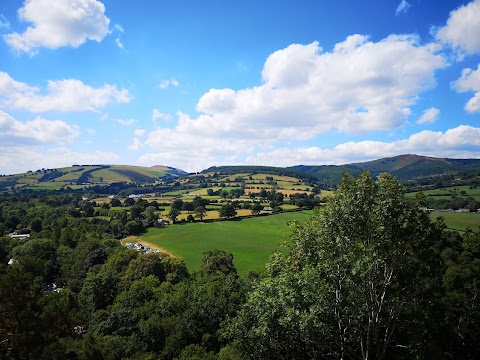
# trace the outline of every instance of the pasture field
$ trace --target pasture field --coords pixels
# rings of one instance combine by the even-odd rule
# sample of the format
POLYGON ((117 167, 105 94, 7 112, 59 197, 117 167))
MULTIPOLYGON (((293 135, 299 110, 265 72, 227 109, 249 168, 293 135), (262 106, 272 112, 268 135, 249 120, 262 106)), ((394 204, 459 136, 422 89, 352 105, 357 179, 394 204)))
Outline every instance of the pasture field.
POLYGON ((477 231, 480 226, 480 213, 459 213, 437 212, 432 212, 431 215, 432 220, 434 220, 440 216, 444 217, 447 228, 451 230, 461 231, 465 231, 469 226, 472 230, 477 231))
POLYGON ((24 189, 41 190, 59 190, 64 186, 62 185, 54 185, 56 184, 48 185, 39 185, 39 186, 31 184, 33 185, 24 187, 24 189))
POLYGON ((310 217, 311 211, 303 211, 301 212, 283 213, 275 215, 257 217, 239 220, 213 222, 209 223, 192 223, 178 224, 161 228, 150 228, 147 233, 141 236, 141 241, 161 247, 184 259, 189 270, 194 271, 199 269, 202 261, 203 253, 207 251, 217 249, 232 253, 234 257, 234 263, 240 276, 245 276, 251 270, 262 272, 267 261, 275 249, 280 249, 280 245, 288 238, 291 233, 288 223, 296 219, 303 222, 310 217))
MULTIPOLYGON (((450 199, 454 196, 460 196, 465 197, 472 196, 476 201, 480 201, 480 188, 471 188, 467 185, 464 186, 460 186, 448 187, 440 189, 426 190, 422 192, 428 197, 426 198, 431 197, 435 199, 450 199)), ((406 193, 406 197, 415 197, 416 192, 406 193)))
POLYGON ((132 180, 127 176, 118 173, 110 168, 108 169, 103 169, 92 172, 89 181, 96 182, 100 181, 100 176, 104 179, 109 179, 109 182, 128 182, 132 180))

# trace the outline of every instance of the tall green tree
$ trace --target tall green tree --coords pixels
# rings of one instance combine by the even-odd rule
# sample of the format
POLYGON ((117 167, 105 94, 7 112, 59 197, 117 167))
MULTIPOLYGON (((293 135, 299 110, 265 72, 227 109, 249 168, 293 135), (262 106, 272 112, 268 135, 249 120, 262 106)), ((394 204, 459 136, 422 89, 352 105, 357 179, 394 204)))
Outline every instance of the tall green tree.
POLYGON ((167 216, 168 218, 172 220, 173 224, 174 223, 176 222, 178 217, 180 213, 180 211, 176 208, 174 207, 173 206, 167 216))
POLYGON ((253 215, 257 215, 262 211, 263 207, 260 203, 256 203, 252 206, 251 211, 253 215))
POLYGON ((230 219, 235 217, 237 213, 236 212, 235 207, 230 203, 226 203, 220 208, 219 213, 220 217, 230 219))
POLYGON ((292 245, 288 253, 277 252, 268 265, 269 276, 262 280, 250 295, 239 316, 226 326, 226 333, 236 339, 245 357, 260 359, 352 358, 373 359, 422 357, 421 352, 427 351, 421 335, 427 332, 428 308, 433 302, 441 271, 438 248, 441 238, 441 228, 432 223, 427 214, 419 210, 417 205, 410 207, 405 200, 403 187, 390 175, 383 174, 375 181, 369 173, 363 173, 357 180, 345 175, 336 193, 323 211, 318 212, 306 223, 293 225, 292 245))
POLYGON ((199 206, 195 208, 194 212, 196 217, 200 219, 200 221, 202 221, 206 214, 206 210, 204 206, 199 206))

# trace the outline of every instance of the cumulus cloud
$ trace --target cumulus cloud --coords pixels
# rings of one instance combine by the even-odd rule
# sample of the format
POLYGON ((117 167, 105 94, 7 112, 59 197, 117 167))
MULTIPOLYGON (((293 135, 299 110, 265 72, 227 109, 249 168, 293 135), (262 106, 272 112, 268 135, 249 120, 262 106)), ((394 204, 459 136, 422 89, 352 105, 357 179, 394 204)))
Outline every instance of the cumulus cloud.
POLYGON ((441 111, 433 107, 424 111, 421 117, 417 120, 417 124, 429 124, 434 123, 437 119, 441 111))
POLYGON ((128 150, 132 151, 136 151, 140 150, 143 146, 143 144, 140 139, 136 138, 133 138, 132 142, 133 143, 128 146, 128 150))
POLYGON ((109 33, 109 24, 110 20, 104 15, 105 11, 105 7, 102 2, 95 0, 26 0, 23 7, 18 10, 19 19, 32 24, 21 34, 17 33, 5 34, 4 39, 10 47, 19 52, 35 53, 36 49, 42 47, 53 49, 66 46, 78 47, 88 40, 93 40, 99 42, 109 33))
POLYGON ((166 89, 171 86, 174 87, 179 87, 180 85, 180 84, 176 79, 173 79, 169 80, 162 80, 162 82, 157 86, 161 89, 166 89))
POLYGON ((159 127, 148 135, 146 144, 155 150, 167 151, 189 147, 193 144, 216 151, 227 152, 231 151, 244 152, 244 148, 251 148, 260 143, 267 145, 280 142, 311 139, 320 134, 330 131, 356 134, 382 130, 390 130, 403 126, 411 113, 410 107, 416 103, 421 93, 435 85, 435 71, 445 66, 445 61, 433 45, 419 45, 415 36, 393 35, 378 42, 369 41, 366 36, 354 35, 337 44, 331 52, 323 52, 317 42, 306 45, 295 44, 271 54, 265 62, 262 73, 263 83, 256 87, 239 90, 227 89, 211 89, 198 100, 196 110, 201 114, 195 117, 179 112, 175 128, 159 127))
POLYGON ((48 120, 38 117, 33 120, 25 122, 18 121, 6 113, 0 110, 0 142, 3 146, 8 145, 17 145, 21 144, 28 145, 55 144, 65 144, 71 142, 74 138, 78 136, 79 132, 78 127, 69 125, 63 121, 57 120, 48 120))
POLYGON ((131 98, 128 90, 123 88, 119 90, 115 85, 106 84, 98 89, 85 84, 81 81, 76 79, 70 79, 54 81, 48 81, 46 92, 44 93, 37 87, 32 87, 24 83, 16 81, 10 77, 7 73, 0 71, 0 105, 13 108, 24 109, 36 113, 54 110, 61 111, 96 111, 111 102, 122 103, 128 103, 131 98))
POLYGON ((283 147, 271 150, 265 149, 257 152, 254 148, 246 146, 235 149, 228 144, 220 140, 218 144, 209 144, 204 138, 198 138, 200 142, 196 144, 194 152, 188 144, 191 139, 185 139, 183 149, 168 143, 169 132, 160 134, 167 143, 160 151, 143 154, 139 157, 139 161, 147 165, 164 164, 174 164, 184 170, 192 172, 203 170, 213 165, 227 165, 238 164, 278 166, 311 165, 337 165, 349 163, 367 161, 386 157, 412 153, 426 156, 456 158, 480 158, 480 128, 462 125, 444 132, 438 132, 426 130, 412 135, 408 138, 390 142, 372 141, 346 142, 329 149, 323 149, 317 146, 293 148, 289 147, 283 147), (225 151, 221 150, 223 146, 229 146, 225 151))
POLYGON ((406 0, 402 0, 399 4, 396 9, 396 16, 403 14, 404 14, 410 9, 412 5, 408 2, 406 0))
POLYGON ((121 25, 117 24, 116 25, 115 23, 114 28, 120 32, 122 32, 123 34, 124 30, 123 27, 121 25))
POLYGON ((390 142, 372 141, 350 142, 341 144, 331 149, 322 149, 318 147, 286 148, 281 148, 270 151, 258 153, 247 158, 245 163, 250 164, 277 166, 312 165, 321 165, 326 164, 334 165, 372 160, 380 158, 412 153, 427 156, 457 158, 478 158, 480 154, 480 128, 471 127, 463 125, 443 132, 423 131, 412 135, 407 139, 390 142))
POLYGON ((448 45, 455 49, 471 54, 480 52, 480 37, 477 35, 480 34, 480 0, 474 0, 468 4, 460 7, 450 13, 450 15, 445 26, 440 28, 436 33, 436 38, 443 43, 448 45))
POLYGON ((132 143, 128 146, 128 150, 133 151, 137 151, 141 150, 144 146, 143 142, 139 139, 145 134, 145 130, 143 129, 135 129, 134 134, 134 138, 132 139, 132 143))
POLYGON ((454 89, 459 92, 468 92, 473 91, 474 95, 468 102, 465 107, 467 111, 472 113, 476 112, 480 112, 480 63, 476 70, 468 68, 464 69, 460 78, 451 84, 454 89))
POLYGON ((152 112, 152 120, 155 121, 160 119, 161 120, 168 121, 172 120, 172 116, 169 114, 160 112, 157 108, 154 108, 152 112))

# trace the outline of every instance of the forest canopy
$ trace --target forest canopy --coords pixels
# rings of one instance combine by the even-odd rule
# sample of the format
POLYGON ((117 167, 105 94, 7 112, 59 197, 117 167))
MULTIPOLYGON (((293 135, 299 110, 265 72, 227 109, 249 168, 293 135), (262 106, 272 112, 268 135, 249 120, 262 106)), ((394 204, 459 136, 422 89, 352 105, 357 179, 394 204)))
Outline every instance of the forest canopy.
MULTIPOLYGON (((123 246, 120 242, 124 229, 138 223, 126 213, 115 219, 92 217, 93 205, 76 195, 33 194, 0 196, 0 357, 6 359, 343 359, 479 358, 480 310, 478 299, 478 280, 480 276, 480 234, 477 228, 461 234, 446 231, 441 218, 433 222, 421 208, 425 199, 420 195, 413 204, 406 200, 403 187, 390 175, 383 174, 376 178, 363 172, 357 179, 345 176, 330 201, 304 223, 293 222, 293 233, 285 251, 274 252, 263 274, 251 273, 243 279, 237 275, 232 254, 214 248, 204 254, 202 266, 195 272, 189 272, 181 259, 155 254, 143 254, 123 246), (5 236, 13 230, 28 233, 29 237, 15 238, 5 236)), ((138 212, 146 211, 149 203, 137 202, 138 212)))

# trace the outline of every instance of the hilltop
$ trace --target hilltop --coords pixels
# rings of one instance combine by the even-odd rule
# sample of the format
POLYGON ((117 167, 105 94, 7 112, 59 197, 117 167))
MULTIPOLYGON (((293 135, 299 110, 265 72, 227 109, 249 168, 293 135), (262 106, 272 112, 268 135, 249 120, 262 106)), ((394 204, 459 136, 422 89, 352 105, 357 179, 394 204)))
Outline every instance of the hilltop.
POLYGON ((35 171, 29 171, 26 173, 10 175, 0 177, 0 189, 8 188, 18 190, 22 189, 43 190, 52 190, 69 187, 75 189, 88 186, 99 185, 105 186, 114 183, 128 183, 153 184, 160 181, 165 181, 188 175, 185 171, 167 166, 157 165, 150 167, 123 165, 74 165, 70 167, 51 169, 39 169, 35 171))
POLYGON ((467 172, 476 172, 480 171, 480 159, 460 159, 438 158, 408 154, 365 162, 352 163, 338 166, 332 165, 309 166, 301 165, 289 168, 296 171, 304 172, 315 176, 319 182, 329 186, 334 186, 339 182, 343 173, 347 172, 353 176, 357 176, 364 171, 368 171, 375 175, 385 172, 395 175, 399 181, 412 181, 429 178, 433 181, 437 178, 448 176, 453 176, 467 172))

